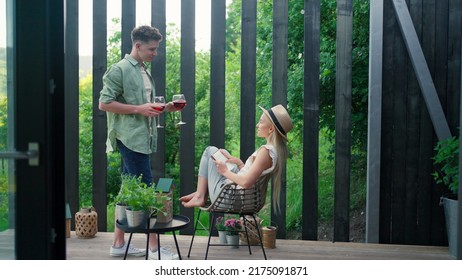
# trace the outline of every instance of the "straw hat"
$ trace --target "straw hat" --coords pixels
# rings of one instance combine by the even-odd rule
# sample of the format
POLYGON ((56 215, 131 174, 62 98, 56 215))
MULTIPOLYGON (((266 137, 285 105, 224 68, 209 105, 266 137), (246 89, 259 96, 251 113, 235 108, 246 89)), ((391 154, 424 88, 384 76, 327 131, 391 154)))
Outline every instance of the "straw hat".
POLYGON ((290 117, 287 111, 281 104, 275 106, 268 110, 264 109, 263 107, 259 106, 270 120, 276 128, 280 135, 287 140, 287 134, 293 127, 293 125, 290 117))

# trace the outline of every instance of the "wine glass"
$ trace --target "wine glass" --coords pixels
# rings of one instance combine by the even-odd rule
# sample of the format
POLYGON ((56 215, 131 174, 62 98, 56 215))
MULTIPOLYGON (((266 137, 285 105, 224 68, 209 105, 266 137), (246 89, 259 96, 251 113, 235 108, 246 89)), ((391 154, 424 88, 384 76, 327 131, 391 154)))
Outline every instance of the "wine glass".
MULTIPOLYGON (((160 112, 164 111, 166 105, 165 102, 164 96, 154 96, 153 102, 155 110, 160 112)), ((159 115, 156 116, 157 120, 157 128, 162 128, 164 127, 160 125, 160 120, 159 115)))
POLYGON ((173 97, 172 101, 175 108, 180 110, 179 113, 180 118, 178 123, 176 124, 178 125, 182 125, 187 123, 182 121, 181 110, 182 109, 186 106, 186 102, 184 94, 175 94, 177 95, 173 95, 173 97))

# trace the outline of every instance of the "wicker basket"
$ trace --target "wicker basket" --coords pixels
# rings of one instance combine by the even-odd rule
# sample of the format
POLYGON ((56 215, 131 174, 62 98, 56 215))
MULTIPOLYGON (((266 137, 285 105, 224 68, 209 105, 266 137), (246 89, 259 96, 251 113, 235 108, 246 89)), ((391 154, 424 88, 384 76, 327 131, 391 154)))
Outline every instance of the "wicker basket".
MULTIPOLYGON (((252 216, 248 215, 246 217, 246 225, 248 234, 249 242, 250 245, 255 245, 260 244, 260 242, 256 226, 255 227, 255 222, 252 216)), ((245 233, 245 231, 241 231, 243 232, 240 232, 240 241, 245 244, 247 244, 247 239, 245 233)), ((258 217, 256 217, 256 219, 260 233, 262 232, 261 225, 262 220, 258 217)), ((241 224, 244 225, 244 222, 242 216, 241 219, 241 224)))
POLYGON ((94 207, 90 207, 92 208, 81 208, 80 211, 75 214, 75 232, 78 237, 87 238, 92 238, 96 235, 97 231, 97 212, 96 212, 94 207))

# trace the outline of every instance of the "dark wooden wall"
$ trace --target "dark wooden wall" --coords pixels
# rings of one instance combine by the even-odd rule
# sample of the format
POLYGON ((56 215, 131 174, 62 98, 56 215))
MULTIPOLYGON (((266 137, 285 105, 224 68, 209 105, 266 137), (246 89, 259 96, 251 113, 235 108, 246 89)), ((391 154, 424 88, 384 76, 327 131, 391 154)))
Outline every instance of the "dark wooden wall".
MULTIPOLYGON (((442 211, 438 204, 439 196, 445 191, 435 186, 431 177, 432 167, 431 158, 436 137, 399 29, 391 0, 385 0, 383 15, 383 88, 380 187, 380 243, 422 244, 446 244, 442 211)), ((451 130, 454 135, 458 126, 460 79, 461 0, 408 0, 407 3, 438 93, 451 130)), ((302 239, 317 240, 319 81, 320 0, 304 0, 305 10, 305 44, 304 111, 303 190, 302 239)), ((353 0, 338 0, 338 14, 337 45, 341 47, 337 52, 336 126, 339 131, 336 146, 336 164, 335 241, 349 241, 349 176, 350 172, 349 131, 351 123, 351 67, 352 27, 352 10, 353 0)), ((180 131, 180 194, 190 193, 194 188, 194 123, 194 85, 195 63, 194 44, 195 0, 181 0, 181 91, 188 91, 188 105, 184 111, 183 118, 188 124, 180 131)), ((241 157, 245 158, 253 151, 256 107, 256 18, 257 0, 242 1, 242 19, 241 108, 241 157)), ((225 71, 224 58, 225 0, 213 0, 212 4, 211 81, 211 100, 217 105, 211 109, 211 130, 221 132, 210 136, 210 144, 222 146, 224 141, 225 71)), ((287 99, 287 43, 287 9, 288 1, 274 0, 273 61, 273 93, 272 102, 285 104, 287 99)), ((93 113, 94 137, 93 164, 94 204, 99 211, 99 231, 106 231, 106 193, 105 114, 95 107, 93 113)), ((94 0, 93 53, 93 80, 94 102, 98 103, 99 92, 102 86, 101 79, 106 67, 106 0, 94 0)), ((135 23, 135 1, 124 0, 122 4, 125 10, 122 14, 122 37, 125 38, 135 23)), ((156 91, 165 92, 165 48, 161 51, 152 70, 156 80, 156 91)), ((152 23, 165 34, 165 0, 152 0, 152 23)), ((163 153, 159 151, 152 156, 155 176, 161 176, 165 173, 163 153)), ((67 188, 73 214, 78 210, 78 185, 70 184, 67 188)), ((78 169, 78 162, 67 162, 67 169, 78 169)), ((193 211, 182 208, 181 212, 192 219, 193 211)), ((285 224, 284 216, 272 216, 281 225, 285 224)), ((162 131, 159 135, 159 145, 162 149, 165 136, 162 131)), ((285 232, 278 229, 278 238, 285 238, 285 232)))
MULTIPOLYGON (((443 209, 439 205, 439 198, 447 190, 435 185, 431 176, 433 168, 431 158, 434 154, 433 147, 438 140, 418 83, 398 22, 392 0, 386 0, 384 4, 383 71, 382 129, 380 197, 380 243, 446 245, 445 227, 443 209)), ((452 135, 457 135, 459 124, 461 32, 461 0, 408 0, 406 2, 430 72, 452 135)))

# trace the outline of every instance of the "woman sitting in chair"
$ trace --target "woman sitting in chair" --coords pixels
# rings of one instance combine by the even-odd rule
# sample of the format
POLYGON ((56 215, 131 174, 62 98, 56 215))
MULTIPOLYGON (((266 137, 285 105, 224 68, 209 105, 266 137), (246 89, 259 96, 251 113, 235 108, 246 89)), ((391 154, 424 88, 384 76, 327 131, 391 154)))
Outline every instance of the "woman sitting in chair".
POLYGON ((242 160, 232 156, 225 150, 221 149, 220 150, 227 159, 226 161, 215 160, 213 155, 220 149, 214 147, 207 147, 203 153, 199 167, 197 189, 194 193, 181 197, 180 200, 183 206, 188 208, 204 206, 207 200, 207 193, 213 203, 220 193, 221 189, 226 183, 233 182, 244 188, 250 188, 256 183, 260 176, 272 173, 274 177, 273 186, 273 208, 279 209, 280 182, 281 166, 285 161, 287 157, 287 134, 293 127, 292 122, 285 108, 281 105, 277 105, 268 110, 260 107, 263 111, 262 115, 257 125, 257 137, 266 138, 266 145, 263 145, 252 154, 244 164, 242 160), (234 164, 233 168, 229 169, 226 163, 234 164))

